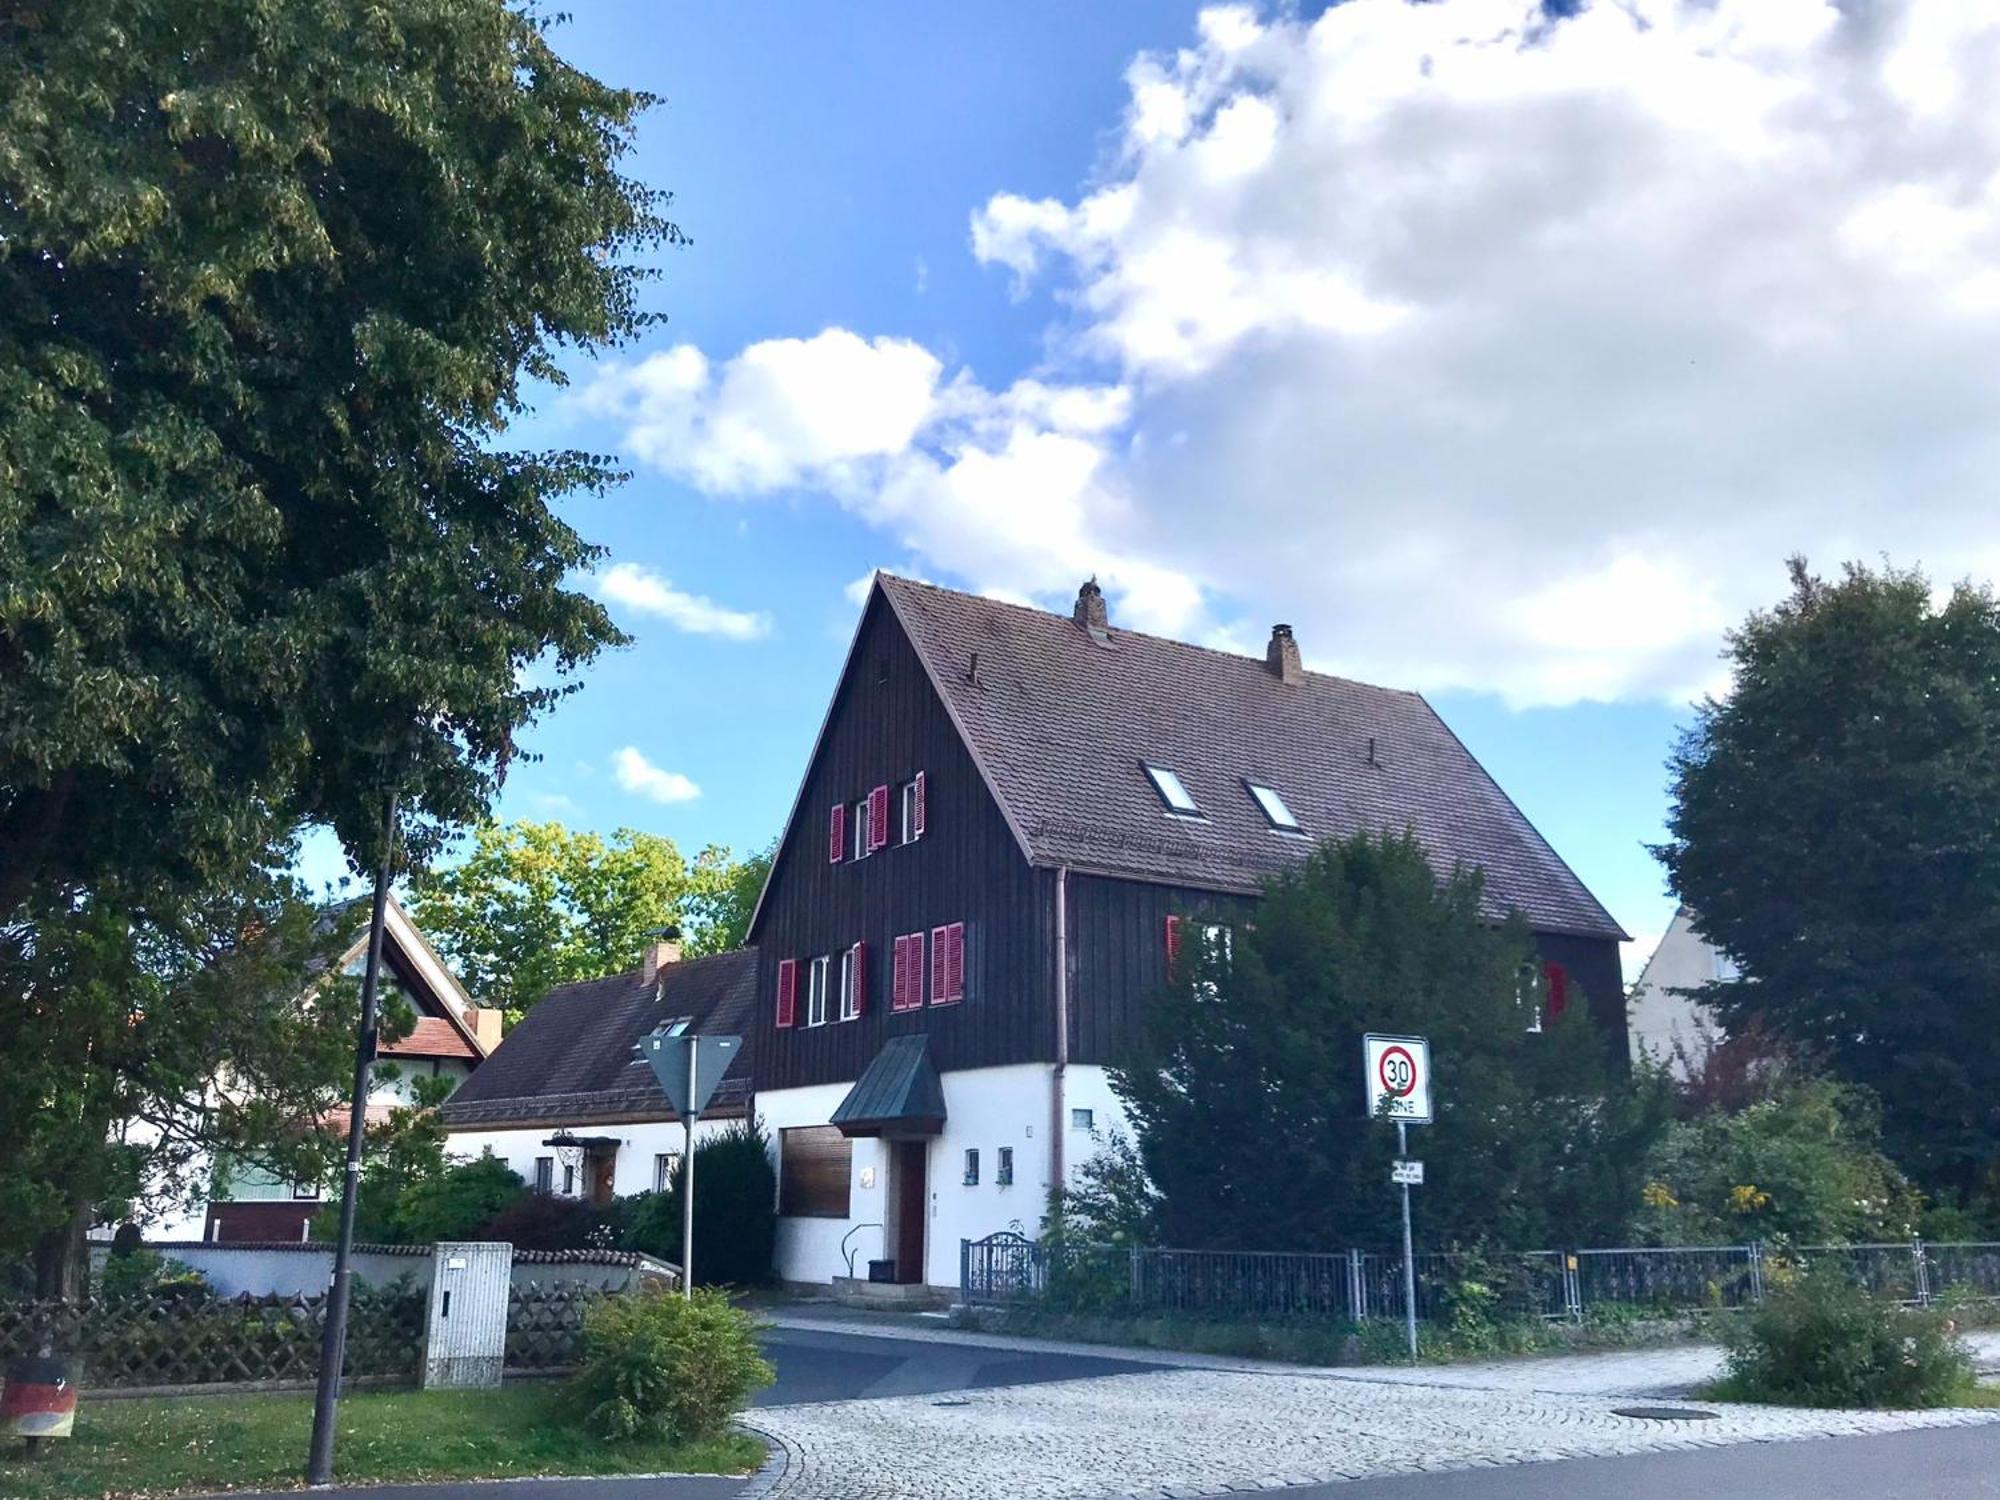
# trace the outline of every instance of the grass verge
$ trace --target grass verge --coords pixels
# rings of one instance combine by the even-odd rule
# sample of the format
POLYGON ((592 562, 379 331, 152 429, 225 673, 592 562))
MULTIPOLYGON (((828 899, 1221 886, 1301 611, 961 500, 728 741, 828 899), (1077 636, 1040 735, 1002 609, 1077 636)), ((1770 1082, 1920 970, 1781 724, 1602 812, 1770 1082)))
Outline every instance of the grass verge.
MULTIPOLYGON (((692 1445, 658 1442, 604 1443, 567 1421, 560 1407, 561 1387, 536 1383, 482 1391, 402 1391, 359 1393, 343 1397, 339 1409, 335 1476, 342 1483, 662 1472, 741 1473, 763 1462, 763 1445, 740 1432, 692 1445)), ((311 1429, 312 1397, 244 1395, 83 1402, 72 1438, 47 1444, 47 1456, 28 1463, 17 1443, 0 1442, 0 1495, 27 1500, 85 1500, 235 1489, 269 1489, 299 1486, 311 1429)))

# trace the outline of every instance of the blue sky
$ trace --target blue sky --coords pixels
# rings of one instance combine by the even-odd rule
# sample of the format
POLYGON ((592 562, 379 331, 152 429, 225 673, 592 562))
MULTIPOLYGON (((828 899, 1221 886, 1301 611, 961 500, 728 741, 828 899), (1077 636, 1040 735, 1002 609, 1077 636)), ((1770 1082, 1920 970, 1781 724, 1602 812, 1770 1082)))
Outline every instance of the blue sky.
MULTIPOLYGON (((856 614, 856 584, 877 566, 1062 608, 1085 572, 1105 577, 1116 622, 1255 651, 1273 619, 1294 621, 1310 665, 1423 691, 1626 927, 1649 944, 1672 911, 1646 844, 1662 837, 1666 753, 1696 694, 1726 688, 1717 660, 1726 625, 1781 592, 1787 551, 1824 563, 1885 552, 1948 576, 1991 573, 2000 535, 1963 519, 1996 459, 1995 284, 1981 281, 2000 196, 1969 191, 2000 158, 2000 128, 1972 70, 1997 44, 1977 5, 1887 6, 1863 36, 1830 3, 1643 0, 1551 21, 1529 0, 1356 0, 1323 12, 1128 4, 666 5, 594 0, 556 34, 566 56, 602 78, 663 96, 641 127, 635 174, 668 190, 693 245, 665 254, 653 304, 670 322, 538 403, 512 439, 622 453, 634 479, 570 514, 610 554, 597 588, 637 643, 600 661, 528 742, 542 761, 515 770, 498 813, 753 848, 773 836, 790 804, 856 614)), ((305 868, 323 878, 338 860, 316 840, 305 868)))

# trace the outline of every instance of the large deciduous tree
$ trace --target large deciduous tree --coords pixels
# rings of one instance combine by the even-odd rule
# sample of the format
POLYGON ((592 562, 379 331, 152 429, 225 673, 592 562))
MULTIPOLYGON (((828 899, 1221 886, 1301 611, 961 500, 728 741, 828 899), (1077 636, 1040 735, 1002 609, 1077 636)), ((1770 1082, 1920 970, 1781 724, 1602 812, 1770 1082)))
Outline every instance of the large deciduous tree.
POLYGON ((634 253, 674 235, 654 195, 618 171, 643 96, 606 87, 561 61, 535 17, 495 0, 20 0, 0 9, 0 914, 11 911, 36 883, 233 879, 261 835, 260 807, 334 826, 352 851, 373 848, 386 756, 403 784, 419 858, 437 829, 481 814, 524 726, 563 690, 526 681, 520 669, 545 657, 566 670, 619 638, 602 607, 564 580, 596 555, 552 506, 615 477, 596 456, 505 451, 494 439, 522 404, 524 380, 560 381, 559 348, 613 344, 642 325, 634 253))
POLYGON ((1396 1131, 1373 1118, 1363 1086, 1362 1035, 1370 1031, 1426 1035, 1434 1060, 1436 1124, 1411 1128, 1411 1150, 1427 1163, 1417 1213, 1426 1244, 1544 1245, 1613 1235, 1639 1203, 1643 1152, 1665 1123, 1669 1102, 1659 1080, 1612 1077, 1586 1005, 1572 1001, 1558 1018, 1538 1024, 1545 1000, 1528 930, 1518 919, 1496 924, 1481 914, 1481 877, 1462 868, 1439 878, 1413 838, 1362 834, 1318 847, 1300 867, 1269 882, 1250 919, 1236 922, 1226 947, 1189 922, 1176 980, 1147 1004, 1143 1046, 1111 1076, 1132 1117, 1150 1200, 1128 1203, 1140 1175, 1129 1161, 1099 1168, 1092 1181, 1117 1203, 1094 1211, 1135 1233, 1134 1207, 1157 1244, 1288 1251, 1393 1244, 1399 1232, 1399 1201, 1388 1180, 1396 1131))
POLYGON ((517 1018, 554 985, 613 974, 635 967, 653 932, 665 926, 681 927, 691 957, 739 945, 766 864, 761 856, 738 863, 726 848, 711 845, 689 862, 670 838, 623 828, 608 838, 553 822, 480 826, 465 860, 418 875, 412 885, 412 914, 474 993, 517 1018))
POLYGON ((1889 1154, 1929 1189, 1959 1198, 1980 1191, 2000 1161, 2000 813, 2000 606, 1988 590, 1961 583, 1941 600, 1921 572, 1851 566, 1830 582, 1793 560, 1791 593, 1774 608, 1754 614, 1729 639, 1734 684, 1726 698, 1705 703, 1672 758, 1671 840, 1658 851, 1701 933, 1739 964, 1742 979, 1704 994, 1731 1028, 1755 1022, 1878 1095, 1889 1154))

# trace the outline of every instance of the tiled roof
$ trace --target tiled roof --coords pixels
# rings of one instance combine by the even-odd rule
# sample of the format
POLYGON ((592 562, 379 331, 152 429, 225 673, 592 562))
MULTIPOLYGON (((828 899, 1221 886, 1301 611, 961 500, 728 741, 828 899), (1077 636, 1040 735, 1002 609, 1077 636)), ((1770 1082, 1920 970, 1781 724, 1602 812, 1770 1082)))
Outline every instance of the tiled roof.
POLYGON ((694 1032, 744 1035, 745 1043, 705 1113, 740 1112, 748 1096, 750 1019, 756 980, 756 950, 747 948, 662 968, 658 985, 642 982, 640 970, 554 988, 526 1014, 441 1109, 448 1126, 459 1129, 508 1123, 581 1122, 594 1118, 637 1115, 668 1120, 673 1116, 647 1064, 633 1056, 633 1044, 661 1023, 687 1017, 694 1032))
POLYGON ((1364 829, 1410 830, 1443 869, 1457 862, 1484 869, 1488 908, 1496 917, 1518 908, 1536 930, 1614 939, 1626 935, 1420 695, 1307 671, 1288 684, 1256 659, 1114 628, 1100 641, 1069 617, 879 574, 880 586, 908 632, 1033 862, 1208 889, 1243 892, 1300 857, 1311 842, 1364 829), (1201 807, 1200 820, 1169 816, 1141 766, 1148 761, 1172 768, 1201 807), (1243 784, 1247 776, 1277 789, 1308 837, 1276 834, 1243 784))
POLYGON ((458 1027, 442 1017, 420 1016, 410 1034, 400 1040, 382 1042, 378 1050, 383 1057, 403 1056, 449 1058, 478 1061, 480 1054, 458 1027))

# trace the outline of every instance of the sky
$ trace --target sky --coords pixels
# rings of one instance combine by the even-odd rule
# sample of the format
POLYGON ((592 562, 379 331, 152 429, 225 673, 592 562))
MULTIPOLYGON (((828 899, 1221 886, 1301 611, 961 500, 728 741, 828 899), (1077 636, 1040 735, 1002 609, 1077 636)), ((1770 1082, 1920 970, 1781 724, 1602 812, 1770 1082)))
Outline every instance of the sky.
MULTIPOLYGON (((1994 575, 2000 536, 1988 490, 2000 451, 2000 94, 2000 12, 1981 0, 1563 0, 1355 0, 1325 8, 1129 4, 704 4, 587 0, 555 35, 568 59, 603 79, 660 96, 640 127, 632 173, 665 190, 692 244, 662 253, 651 305, 668 319, 634 347, 571 366, 506 440, 621 454, 632 480, 567 512, 607 556, 587 580, 636 643, 591 665, 576 692, 532 732, 497 813, 758 848, 787 816, 873 568, 1064 609, 1087 574, 1105 583, 1114 623, 1254 653, 1284 619, 1312 667, 1423 692, 1632 935, 1628 972, 1673 911, 1648 845, 1664 837, 1667 754, 1701 694, 1726 692, 1725 630, 1784 591, 1786 555, 1922 564, 1939 584, 1994 575)), ((316 838, 303 869, 330 879, 339 854, 316 838)))

